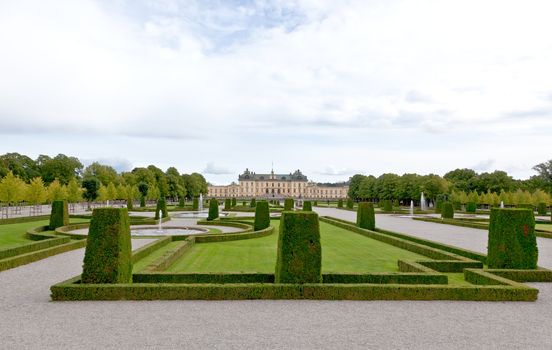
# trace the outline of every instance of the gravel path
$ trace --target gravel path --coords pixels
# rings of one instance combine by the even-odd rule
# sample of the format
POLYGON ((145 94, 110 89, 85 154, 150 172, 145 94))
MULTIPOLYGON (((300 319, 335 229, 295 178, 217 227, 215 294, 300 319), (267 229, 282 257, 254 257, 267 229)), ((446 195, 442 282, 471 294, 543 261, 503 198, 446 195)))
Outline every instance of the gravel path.
MULTIPOLYGON (((533 303, 373 301, 180 301, 50 302, 49 286, 80 273, 84 251, 80 249, 0 273, 0 349, 52 349, 69 348, 124 349, 151 348, 160 349, 195 348, 236 349, 253 348, 306 349, 365 348, 382 349, 552 349, 552 334, 549 329, 552 316, 552 284, 532 284, 541 290, 538 301, 533 303)), ((133 240, 134 247, 145 244, 148 240, 133 240)), ((449 225, 437 230, 446 233, 449 225)), ((440 227, 444 225, 427 223, 440 227)))

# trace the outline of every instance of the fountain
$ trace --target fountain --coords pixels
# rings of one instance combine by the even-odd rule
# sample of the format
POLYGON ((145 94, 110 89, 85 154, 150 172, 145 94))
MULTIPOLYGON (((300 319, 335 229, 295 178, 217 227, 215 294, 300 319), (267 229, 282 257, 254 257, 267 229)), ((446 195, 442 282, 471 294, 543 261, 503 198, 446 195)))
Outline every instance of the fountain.
POLYGON ((199 198, 199 203, 198 210, 201 211, 203 210, 203 197, 202 193, 200 193, 199 198))
POLYGON ((426 206, 424 194, 422 191, 421 196, 420 203, 420 207, 421 211, 425 211, 426 210, 426 206))
POLYGON ((156 232, 159 233, 163 233, 163 230, 161 226, 162 222, 162 212, 160 209, 158 213, 159 217, 158 228, 156 232))
POLYGON ((414 204, 413 200, 411 200, 410 207, 410 212, 409 210, 410 216, 414 216, 414 204))
POLYGON ((504 203, 502 200, 500 203, 500 208, 503 209, 504 209, 504 203))

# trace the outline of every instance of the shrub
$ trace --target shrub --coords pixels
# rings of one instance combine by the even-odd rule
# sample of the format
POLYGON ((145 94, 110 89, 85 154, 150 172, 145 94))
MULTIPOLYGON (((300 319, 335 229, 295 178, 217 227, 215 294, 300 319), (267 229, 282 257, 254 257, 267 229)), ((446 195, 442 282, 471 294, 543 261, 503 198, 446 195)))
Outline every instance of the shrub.
POLYGON ((322 283, 321 266, 321 248, 318 215, 314 212, 294 212, 284 211, 281 216, 280 229, 278 241, 277 259, 275 275, 275 283, 322 283))
POLYGON ((538 209, 537 207, 538 213, 538 215, 546 215, 547 213, 547 207, 546 203, 542 203, 542 202, 538 204, 538 209))
POLYGON ((453 219, 454 217, 454 209, 453 204, 449 202, 446 202, 442 204, 442 213, 441 217, 444 219, 453 219))
POLYGON ((128 198, 127 201, 127 209, 130 210, 128 211, 133 210, 133 200, 132 198, 128 198))
POLYGON ((197 197, 193 197, 192 204, 192 210, 198 210, 199 208, 199 198, 197 197))
POLYGON ((293 198, 286 198, 284 202, 284 209, 285 211, 289 211, 293 210, 294 205, 294 201, 293 198))
POLYGON ((316 201, 314 201, 313 204, 313 206, 316 206, 314 207, 318 206, 318 202, 316 201))
POLYGON ((217 199, 213 198, 209 201, 209 211, 207 220, 210 221, 217 219, 219 216, 218 203, 217 199))
POLYGON ((304 201, 303 204, 303 211, 312 211, 312 202, 310 201, 304 201))
POLYGON ((130 230, 128 212, 126 208, 96 208, 93 212, 89 230, 85 253, 82 277, 82 283, 130 283, 132 279, 132 264, 130 230))
POLYGON ((536 241, 534 216, 532 211, 527 209, 506 209, 492 208, 489 227, 487 264, 489 268, 510 269, 535 269, 537 266, 538 253, 536 241))
POLYGON ((251 198, 250 207, 252 208, 256 208, 256 200, 254 197, 252 200, 251 198))
POLYGON ((388 211, 388 212, 393 210, 392 206, 392 202, 389 200, 383 200, 382 207, 383 211, 388 211))
POLYGON ((61 200, 53 201, 49 224, 50 230, 54 230, 59 227, 69 225, 69 221, 68 206, 67 201, 61 200))
POLYGON ((352 199, 350 198, 348 199, 347 200, 346 207, 349 209, 353 209, 354 205, 354 203, 352 199))
POLYGON ((165 198, 162 197, 158 199, 156 207, 155 216, 155 220, 159 220, 160 218, 164 218, 168 217, 168 212, 165 198), (161 216, 159 216, 159 212, 161 212, 161 216))
POLYGON ((471 213, 475 213, 477 208, 477 206, 475 202, 468 202, 466 205, 466 212, 471 213))
POLYGON ((237 201, 236 198, 232 198, 231 202, 231 206, 234 207, 237 205, 237 201))
MULTIPOLYGON (((338 208, 343 208, 343 200, 341 199, 339 199, 337 205, 338 208)), ((328 203, 329 205, 329 200, 328 203)))
POLYGON ((178 207, 182 208, 185 207, 185 197, 181 196, 180 195, 179 200, 178 207))
POLYGON ((453 201, 453 206, 454 210, 459 211, 461 211, 462 207, 462 204, 460 202, 456 201, 454 203, 453 201))
POLYGON ((372 203, 364 202, 358 203, 357 212, 357 225, 358 227, 370 230, 375 230, 375 215, 374 208, 372 203))
POLYGON ((230 198, 226 198, 224 202, 224 210, 230 210, 232 206, 232 200, 230 198))
POLYGON ((254 224, 254 230, 256 231, 264 229, 270 226, 270 221, 269 206, 267 201, 259 201, 256 206, 254 224))
POLYGON ((141 197, 140 200, 140 207, 144 208, 146 206, 145 197, 141 197))
POLYGON ((242 201, 242 206, 245 207, 246 205, 246 201, 242 201))
POLYGON ((439 214, 442 213, 443 203, 444 202, 440 200, 436 200, 435 205, 435 213, 439 214))

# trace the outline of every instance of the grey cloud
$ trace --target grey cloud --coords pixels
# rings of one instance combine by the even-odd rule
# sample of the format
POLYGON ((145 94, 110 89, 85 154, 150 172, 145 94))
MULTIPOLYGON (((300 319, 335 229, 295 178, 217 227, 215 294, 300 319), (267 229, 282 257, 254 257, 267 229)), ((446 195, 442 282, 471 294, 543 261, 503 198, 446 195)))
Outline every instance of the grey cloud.
POLYGON ((125 159, 119 158, 96 158, 94 159, 81 159, 81 161, 85 167, 95 162, 97 162, 104 165, 108 165, 113 167, 117 172, 130 171, 133 167, 132 163, 125 159))
POLYGON ((479 162, 471 167, 473 169, 477 171, 486 171, 491 170, 491 168, 495 162, 496 161, 492 159, 488 159, 479 162))
POLYGON ((216 165, 214 162, 208 162, 206 166, 203 170, 202 172, 203 174, 220 175, 229 174, 233 174, 233 171, 229 170, 228 168, 216 165))
POLYGON ((361 171, 356 170, 347 168, 343 169, 335 169, 332 167, 327 166, 323 169, 318 171, 314 171, 314 173, 321 175, 333 176, 337 176, 352 175, 356 173, 360 173, 361 171))

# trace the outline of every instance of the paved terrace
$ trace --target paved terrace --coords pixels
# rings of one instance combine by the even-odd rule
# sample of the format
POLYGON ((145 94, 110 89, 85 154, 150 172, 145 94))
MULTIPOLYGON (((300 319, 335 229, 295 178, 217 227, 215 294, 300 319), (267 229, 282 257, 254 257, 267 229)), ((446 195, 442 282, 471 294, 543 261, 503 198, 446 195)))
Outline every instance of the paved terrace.
MULTIPOLYGON (((552 284, 532 284, 541 290, 538 301, 533 303, 420 301, 180 301, 50 302, 48 289, 51 285, 81 273, 84 249, 62 254, 37 262, 0 273, 0 349, 58 349, 62 348, 131 349, 145 348, 166 349, 247 349, 251 348, 264 349, 368 349, 552 349, 552 334, 549 329, 552 316, 552 284)), ((420 222, 378 215, 377 220, 379 226, 483 251, 486 244, 484 231, 420 222)), ((540 264, 550 267, 550 244, 539 239, 540 254, 544 262, 540 264)), ((324 209, 320 213, 350 219, 354 213, 333 209, 324 209)), ((145 240, 132 240, 135 248, 144 244, 145 240)))

